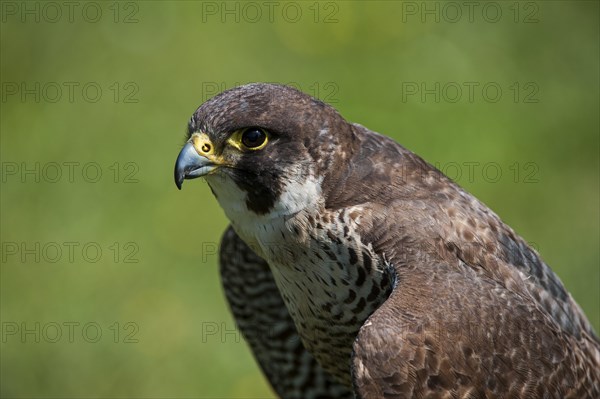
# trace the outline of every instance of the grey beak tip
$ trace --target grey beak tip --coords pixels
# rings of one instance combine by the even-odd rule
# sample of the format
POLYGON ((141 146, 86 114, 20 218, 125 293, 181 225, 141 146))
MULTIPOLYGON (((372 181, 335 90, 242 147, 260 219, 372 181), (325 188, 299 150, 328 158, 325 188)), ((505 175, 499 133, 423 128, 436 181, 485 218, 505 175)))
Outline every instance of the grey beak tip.
POLYGON ((185 179, 185 170, 183 170, 176 165, 174 173, 174 177, 175 183, 178 189, 181 190, 182 188, 183 183, 185 179))
POLYGON ((184 145, 177 158, 174 170, 174 177, 175 183, 178 189, 181 190, 183 183, 185 179, 192 179, 203 176, 211 170, 211 164, 208 159, 199 155, 196 151, 192 144, 188 142, 184 145))
POLYGON ((178 166, 178 164, 176 164, 174 172, 174 180, 176 185, 179 190, 181 190, 182 186, 185 176, 182 172, 178 166))

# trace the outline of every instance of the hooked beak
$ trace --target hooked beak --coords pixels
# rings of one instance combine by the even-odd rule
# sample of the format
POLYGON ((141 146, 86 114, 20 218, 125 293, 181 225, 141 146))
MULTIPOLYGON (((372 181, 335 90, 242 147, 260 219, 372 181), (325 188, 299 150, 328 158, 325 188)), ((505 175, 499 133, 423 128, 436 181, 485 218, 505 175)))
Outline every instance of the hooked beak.
POLYGON ((204 176, 206 175, 216 168, 216 165, 212 163, 209 159, 203 156, 199 155, 194 146, 191 142, 187 142, 184 146, 177 158, 174 171, 174 177, 177 187, 181 190, 184 179, 192 179, 204 176))

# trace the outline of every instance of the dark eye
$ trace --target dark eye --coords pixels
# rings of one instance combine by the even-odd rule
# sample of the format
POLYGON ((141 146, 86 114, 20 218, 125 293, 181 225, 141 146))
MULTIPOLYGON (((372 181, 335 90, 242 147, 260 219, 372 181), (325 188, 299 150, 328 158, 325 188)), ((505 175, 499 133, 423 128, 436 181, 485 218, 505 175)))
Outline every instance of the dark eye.
POLYGON ((245 130, 242 134, 241 141, 244 146, 250 149, 256 149, 262 146, 267 140, 267 135, 262 129, 253 127, 245 130))

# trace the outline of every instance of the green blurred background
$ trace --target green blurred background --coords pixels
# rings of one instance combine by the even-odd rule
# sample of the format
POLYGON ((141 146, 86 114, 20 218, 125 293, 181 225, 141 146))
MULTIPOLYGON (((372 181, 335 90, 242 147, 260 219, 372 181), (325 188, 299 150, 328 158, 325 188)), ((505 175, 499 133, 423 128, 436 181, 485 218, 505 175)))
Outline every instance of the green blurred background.
POLYGON ((538 250, 584 309, 597 331, 600 327, 598 115, 599 103, 598 2, 477 2, 471 12, 466 3, 420 2, 284 2, 264 3, 167 1, 54 3, 2 1, 1 28, 1 245, 1 396, 8 398, 254 398, 273 396, 243 340, 236 333, 220 288, 215 252, 217 241, 228 222, 204 183, 195 179, 178 192, 171 176, 188 118, 200 103, 222 89, 253 81, 289 83, 336 106, 346 118, 392 137, 441 168, 488 205, 538 250))

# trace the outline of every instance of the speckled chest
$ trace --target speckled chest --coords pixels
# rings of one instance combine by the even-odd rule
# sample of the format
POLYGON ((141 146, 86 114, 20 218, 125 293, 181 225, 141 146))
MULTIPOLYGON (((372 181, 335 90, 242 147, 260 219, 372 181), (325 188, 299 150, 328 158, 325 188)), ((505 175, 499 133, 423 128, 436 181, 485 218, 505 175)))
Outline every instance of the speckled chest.
POLYGON ((391 283, 380 257, 375 254, 371 246, 363 242, 357 231, 357 224, 344 210, 334 215, 302 212, 290 218, 282 218, 260 226, 256 225, 250 230, 241 226, 236 227, 238 233, 252 249, 269 263, 280 292, 305 346, 326 369, 344 383, 350 384, 350 360, 353 342, 359 329, 368 317, 388 296, 391 289, 391 283))

